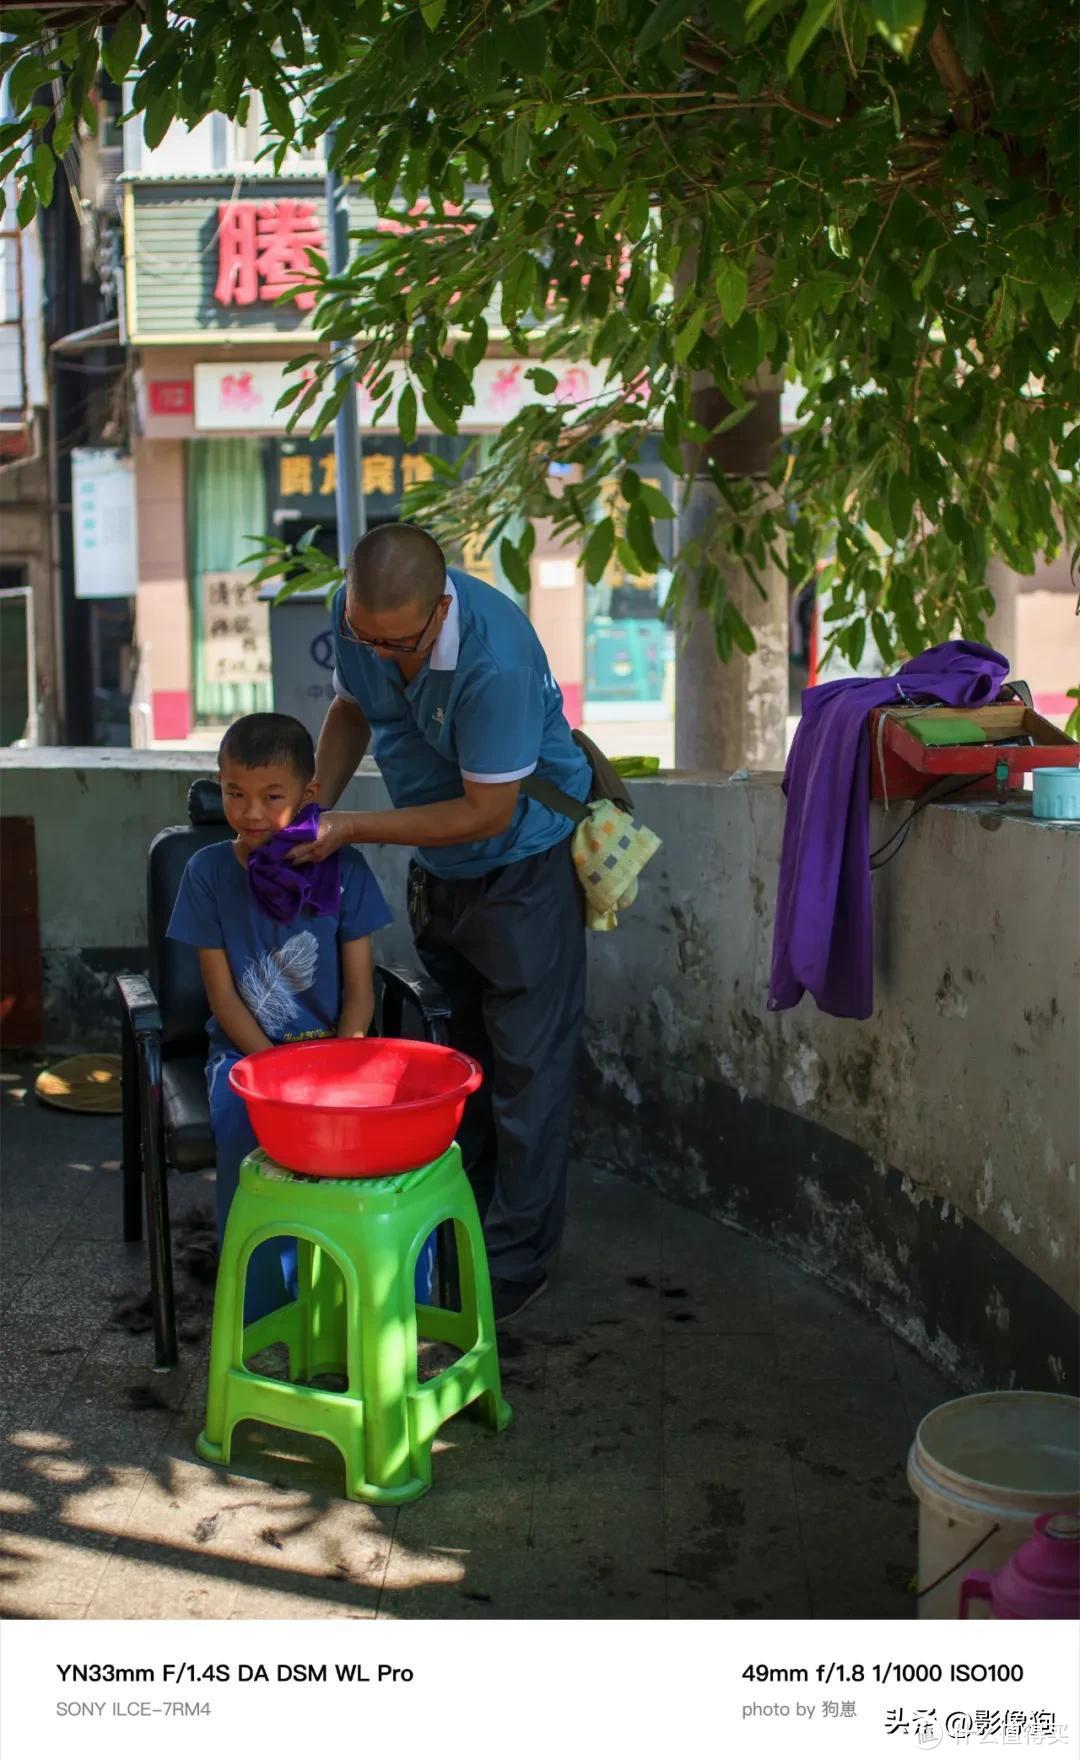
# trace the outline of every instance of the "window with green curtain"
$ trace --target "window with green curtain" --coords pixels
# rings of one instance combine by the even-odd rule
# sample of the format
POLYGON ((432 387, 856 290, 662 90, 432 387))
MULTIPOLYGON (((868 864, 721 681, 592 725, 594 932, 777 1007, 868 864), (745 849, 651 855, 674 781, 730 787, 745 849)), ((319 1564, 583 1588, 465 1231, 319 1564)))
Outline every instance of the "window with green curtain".
POLYGON ((251 537, 267 531, 268 511, 262 440, 255 437, 193 439, 187 443, 187 521, 194 652, 195 714, 198 719, 226 722, 242 714, 273 709, 272 685, 269 681, 246 684, 208 682, 203 675, 202 583, 204 574, 237 569, 252 549, 251 537))

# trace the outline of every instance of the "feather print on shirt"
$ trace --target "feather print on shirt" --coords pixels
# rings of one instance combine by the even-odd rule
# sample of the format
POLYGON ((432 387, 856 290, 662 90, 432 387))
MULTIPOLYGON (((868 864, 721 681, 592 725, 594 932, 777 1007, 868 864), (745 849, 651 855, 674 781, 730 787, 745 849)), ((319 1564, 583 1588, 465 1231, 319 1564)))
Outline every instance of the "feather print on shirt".
POLYGON ((318 960, 318 944, 316 936, 308 930, 288 938, 281 948, 260 955, 249 962, 238 985, 241 997, 267 1036, 273 1040, 279 1039, 299 1011, 294 997, 314 984, 318 960))

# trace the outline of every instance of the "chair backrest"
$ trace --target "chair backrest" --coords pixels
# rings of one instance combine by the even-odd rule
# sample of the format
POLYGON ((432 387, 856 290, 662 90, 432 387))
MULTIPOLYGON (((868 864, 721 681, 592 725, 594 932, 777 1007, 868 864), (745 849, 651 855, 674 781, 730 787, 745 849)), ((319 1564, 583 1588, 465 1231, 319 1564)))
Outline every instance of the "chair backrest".
POLYGON ((147 911, 150 978, 163 1016, 163 1051, 168 1055, 198 1054, 205 1049, 208 1006, 195 949, 168 939, 167 928, 186 864, 196 851, 232 835, 225 820, 219 784, 201 779, 192 785, 188 795, 189 825, 164 828, 151 842, 147 867, 147 911))

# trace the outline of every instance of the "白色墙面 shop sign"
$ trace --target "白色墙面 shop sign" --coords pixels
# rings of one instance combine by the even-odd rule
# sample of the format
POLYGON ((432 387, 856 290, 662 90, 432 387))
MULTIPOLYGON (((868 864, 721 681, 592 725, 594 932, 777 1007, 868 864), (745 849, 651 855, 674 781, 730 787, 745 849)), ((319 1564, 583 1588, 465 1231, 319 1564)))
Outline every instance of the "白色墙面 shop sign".
MULTIPOLYGON (((285 432, 292 405, 275 408, 290 382, 284 361, 231 361, 197 363, 194 374, 196 430, 209 433, 285 432)), ((542 399, 527 375, 529 360, 482 360, 474 375, 475 402, 464 410, 459 424, 462 431, 489 431, 499 429, 526 405, 534 402, 586 404, 604 393, 604 370, 589 363, 546 361, 545 368, 556 375, 555 391, 542 399)), ((393 368, 394 396, 376 426, 379 431, 395 432, 397 397, 407 381, 404 366, 393 368)), ((362 386, 357 391, 360 428, 371 430, 374 407, 368 390, 362 386)), ((301 432, 312 423, 320 405, 316 402, 293 430, 301 432)), ((420 427, 434 428, 421 411, 420 427)))

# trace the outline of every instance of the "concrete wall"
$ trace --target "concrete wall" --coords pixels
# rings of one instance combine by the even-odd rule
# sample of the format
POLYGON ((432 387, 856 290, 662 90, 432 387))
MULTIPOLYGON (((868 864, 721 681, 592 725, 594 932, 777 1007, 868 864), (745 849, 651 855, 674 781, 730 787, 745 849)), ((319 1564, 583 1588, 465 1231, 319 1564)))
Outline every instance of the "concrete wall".
MULTIPOLYGON (((581 1151, 775 1244, 877 1311, 922 1351, 967 1384, 1075 1386, 1080 1034, 1080 828, 1035 823, 1020 809, 935 806, 920 817, 900 856, 876 877, 876 1012, 865 1024, 821 1016, 809 1001, 779 1017, 764 1009, 784 803, 775 779, 670 778, 636 785, 640 815, 665 841, 618 933, 592 938, 587 1056, 580 1088, 578 1136, 581 1151)), ((143 853, 158 827, 183 820, 187 784, 205 771, 187 754, 50 751, 0 757, 3 812, 36 818, 48 1036, 54 1044, 111 1043, 115 1036, 111 974, 143 960, 143 853)), ((372 862, 395 906, 402 904, 407 851, 373 850, 372 862)), ((342 804, 372 807, 386 798, 373 770, 353 782, 342 804)), ((383 956, 410 960, 408 932, 400 920, 380 941, 383 956)))
POLYGON ((1021 807, 1011 812, 941 805, 922 814, 899 857, 875 877, 876 1010, 865 1024, 821 1015, 809 999, 782 1016, 764 1009, 784 806, 774 778, 746 782, 701 779, 636 785, 640 815, 665 839, 638 902, 615 937, 593 940, 588 1041, 594 1079, 583 1082, 581 1135, 590 1152, 741 1226, 763 1233, 840 1286, 870 1302, 915 1344, 963 1380, 1075 1386, 1077 1270, 1080 1030, 1080 827, 1039 824, 1021 807))

